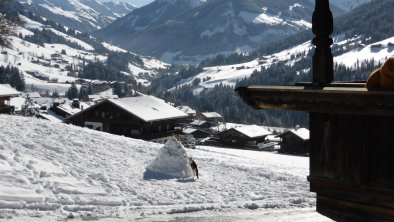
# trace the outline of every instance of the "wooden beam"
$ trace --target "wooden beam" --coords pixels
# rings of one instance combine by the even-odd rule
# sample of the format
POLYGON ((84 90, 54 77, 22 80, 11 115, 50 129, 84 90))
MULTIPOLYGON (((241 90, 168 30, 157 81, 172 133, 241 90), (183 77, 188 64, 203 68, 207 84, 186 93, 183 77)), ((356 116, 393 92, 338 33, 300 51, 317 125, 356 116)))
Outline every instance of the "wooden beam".
POLYGON ((326 113, 352 114, 359 115, 386 116, 394 116, 394 92, 380 91, 369 91, 365 88, 357 87, 342 87, 338 86, 328 87, 289 86, 250 86, 248 87, 241 87, 236 89, 245 102, 256 109, 268 109, 291 110, 303 111, 307 112, 326 113))

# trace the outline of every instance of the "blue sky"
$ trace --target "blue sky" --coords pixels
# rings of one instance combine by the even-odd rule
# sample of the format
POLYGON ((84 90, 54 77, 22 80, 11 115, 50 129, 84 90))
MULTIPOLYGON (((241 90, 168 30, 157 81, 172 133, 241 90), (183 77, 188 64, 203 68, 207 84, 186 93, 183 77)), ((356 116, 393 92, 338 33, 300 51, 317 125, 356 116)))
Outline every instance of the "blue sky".
POLYGON ((149 3, 155 0, 101 0, 99 1, 105 2, 112 1, 119 2, 121 1, 130 3, 138 7, 140 7, 149 3))

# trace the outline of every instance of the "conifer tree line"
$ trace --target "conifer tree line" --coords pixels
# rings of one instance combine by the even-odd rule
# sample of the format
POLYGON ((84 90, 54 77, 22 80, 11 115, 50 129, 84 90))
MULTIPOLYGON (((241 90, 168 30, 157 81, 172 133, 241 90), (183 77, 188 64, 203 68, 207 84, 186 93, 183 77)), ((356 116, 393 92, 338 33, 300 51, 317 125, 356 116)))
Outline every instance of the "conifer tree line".
MULTIPOLYGON (((198 95, 193 94, 194 86, 187 86, 177 87, 173 90, 167 91, 163 94, 164 99, 177 105, 187 105, 201 112, 214 111, 223 115, 225 121, 230 122, 249 124, 255 124, 288 127, 293 127, 296 125, 307 126, 309 121, 307 113, 291 111, 255 110, 242 101, 237 92, 235 92, 233 87, 220 84, 211 89, 205 89, 198 95)), ((312 70, 310 69, 311 59, 311 55, 301 59, 291 66, 283 62, 276 63, 267 68, 262 67, 261 70, 255 70, 249 78, 244 78, 236 84, 236 87, 255 85, 293 85, 298 82, 310 82, 312 79, 312 70)), ((372 71, 381 66, 381 64, 373 59, 370 60, 357 62, 353 67, 347 67, 341 64, 335 64, 334 70, 335 76, 335 81, 364 81, 368 78, 372 71)))
POLYGON ((8 67, 0 66, 0 84, 9 84, 13 87, 17 89, 19 91, 24 91, 25 89, 25 81, 22 73, 15 67, 7 66, 8 67))

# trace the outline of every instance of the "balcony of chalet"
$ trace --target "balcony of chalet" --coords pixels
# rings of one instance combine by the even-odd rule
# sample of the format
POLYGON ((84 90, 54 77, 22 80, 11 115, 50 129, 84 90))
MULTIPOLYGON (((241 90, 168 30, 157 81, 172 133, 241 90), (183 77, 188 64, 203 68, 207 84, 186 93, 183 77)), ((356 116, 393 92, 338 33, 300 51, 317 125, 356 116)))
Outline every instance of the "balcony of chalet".
POLYGON ((364 83, 344 83, 334 81, 333 57, 331 51, 332 40, 330 36, 333 31, 333 20, 328 0, 317 0, 312 20, 312 30, 316 37, 312 40, 315 46, 315 52, 311 66, 313 70, 313 83, 299 83, 293 86, 256 86, 242 87, 235 89, 247 104, 257 109, 272 109, 304 111, 309 113, 310 147, 310 173, 308 179, 311 191, 316 193, 317 198, 316 207, 318 212, 336 221, 394 221, 394 135, 394 91, 387 91, 383 90, 369 91, 365 88, 364 83))

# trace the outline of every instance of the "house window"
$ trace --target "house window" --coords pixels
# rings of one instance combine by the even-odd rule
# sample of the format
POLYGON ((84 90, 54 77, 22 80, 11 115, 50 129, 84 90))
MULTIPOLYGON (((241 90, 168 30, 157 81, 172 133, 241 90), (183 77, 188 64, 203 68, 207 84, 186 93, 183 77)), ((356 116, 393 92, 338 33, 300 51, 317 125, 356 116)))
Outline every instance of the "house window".
POLYGON ((170 129, 170 125, 168 123, 166 126, 167 130, 169 130, 170 129))
POLYGON ((161 131, 162 127, 160 126, 159 125, 158 130, 161 131))
POLYGON ((102 123, 98 122, 85 122, 85 127, 90 128, 88 129, 93 129, 98 131, 102 131, 103 125, 102 123))
POLYGON ((102 112, 101 114, 102 118, 105 118, 105 112, 102 112))
POLYGON ((98 117, 99 117, 99 112, 97 111, 95 111, 95 116, 98 117))

